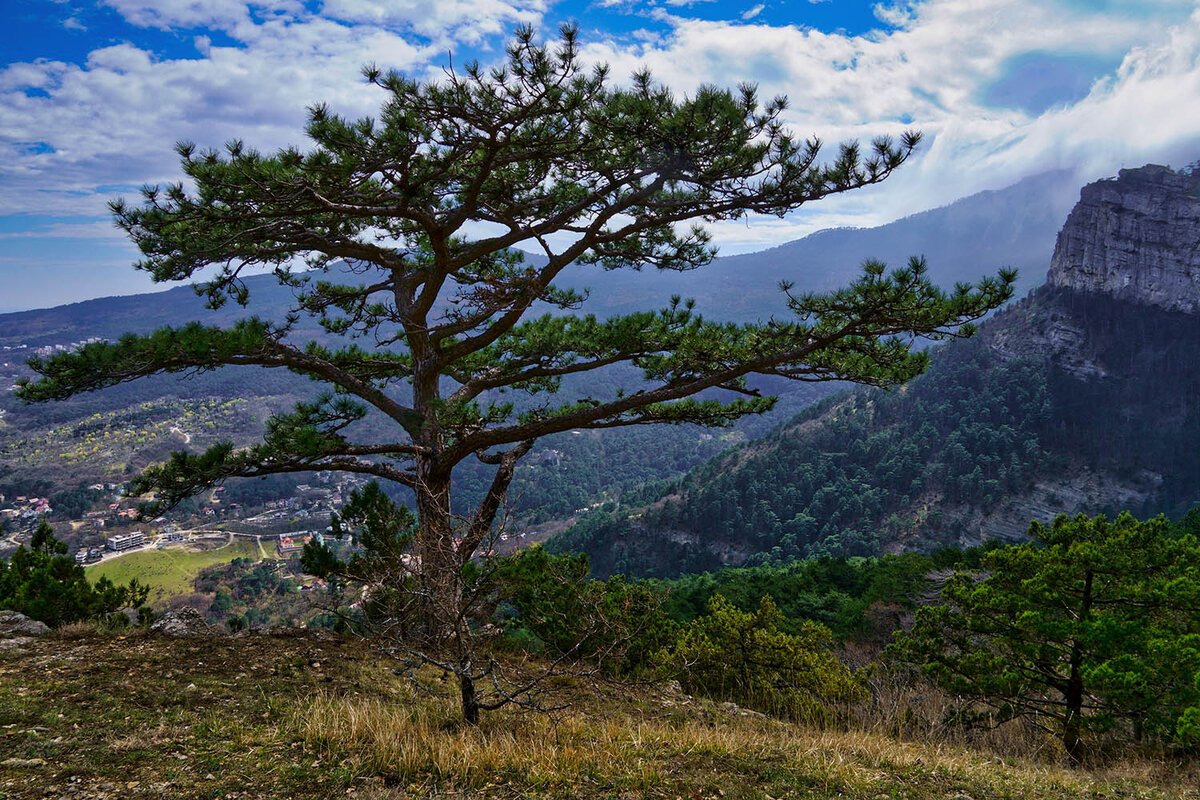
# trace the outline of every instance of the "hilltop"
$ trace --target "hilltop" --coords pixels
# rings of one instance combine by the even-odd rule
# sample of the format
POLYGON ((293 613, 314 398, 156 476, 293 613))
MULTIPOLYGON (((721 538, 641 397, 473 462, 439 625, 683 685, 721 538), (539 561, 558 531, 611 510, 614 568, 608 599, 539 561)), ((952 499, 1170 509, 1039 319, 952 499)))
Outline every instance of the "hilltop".
POLYGON ((425 674, 421 690, 391 672, 391 664, 357 640, 299 632, 256 635, 165 638, 146 634, 104 635, 77 626, 60 634, 0 649, 0 796, 9 800, 34 797, 113 798, 486 798, 830 798, 941 800, 948 798, 1197 798, 1195 769, 1170 761, 1116 761, 1095 770, 1065 770, 1038 758, 1004 754, 1002 744, 968 749, 929 730, 914 730, 912 739, 866 730, 817 730, 662 690, 565 680, 553 689, 570 707, 553 714, 497 713, 486 716, 479 731, 458 727, 451 693, 436 674, 425 674))

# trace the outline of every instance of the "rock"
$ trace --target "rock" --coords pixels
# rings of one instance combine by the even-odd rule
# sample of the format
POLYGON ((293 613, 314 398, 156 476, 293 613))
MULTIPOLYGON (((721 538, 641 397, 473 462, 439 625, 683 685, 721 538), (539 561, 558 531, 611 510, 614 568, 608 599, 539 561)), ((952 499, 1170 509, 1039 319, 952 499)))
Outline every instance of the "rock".
POLYGON ((31 619, 18 612, 12 611, 0 611, 0 637, 5 639, 21 637, 41 636, 50 633, 50 628, 42 622, 31 619))
POLYGON ((1086 292, 1103 293, 1120 299, 1191 314, 1200 313, 1200 175, 1179 173, 1162 166, 1148 165, 1140 168, 1121 170, 1117 178, 1099 181, 1083 187, 1078 202, 1059 234, 1047 281, 1051 285, 1086 292))
POLYGON ((0 651, 15 649, 34 643, 35 639, 28 637, 19 637, 10 639, 0 638, 0 651))
POLYGON ((205 621, 201 614, 192 608, 184 608, 177 611, 171 611, 167 612, 150 626, 150 631, 162 635, 175 637, 215 635, 217 631, 205 621))
POLYGON ((39 768, 45 766, 47 762, 43 759, 39 758, 26 759, 20 758, 8 758, 0 762, 0 766, 6 767, 23 768, 39 768))
POLYGON ((767 715, 753 710, 744 708, 732 702, 722 702, 716 708, 728 714, 736 716, 755 718, 766 719, 767 715))

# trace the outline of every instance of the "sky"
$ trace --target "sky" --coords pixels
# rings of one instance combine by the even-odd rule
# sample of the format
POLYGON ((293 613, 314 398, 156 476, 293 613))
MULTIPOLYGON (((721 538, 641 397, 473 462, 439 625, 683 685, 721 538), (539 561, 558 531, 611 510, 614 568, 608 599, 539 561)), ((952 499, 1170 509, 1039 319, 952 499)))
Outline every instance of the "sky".
POLYGON ((883 185, 809 204, 785 218, 750 219, 711 227, 723 254, 761 250, 830 226, 874 226, 1049 170, 1070 170, 1079 184, 1150 162, 1180 167, 1200 159, 1200 0, 593 0, 584 3, 547 0, 99 0, 3 0, 0 33, 0 312, 51 306, 93 297, 153 290, 148 277, 130 267, 138 254, 106 213, 106 201, 181 177, 174 144, 183 139, 211 148, 235 138, 267 151, 290 145, 305 147, 306 107, 320 101, 347 117, 371 116, 382 102, 381 90, 364 83, 360 69, 369 62, 435 81, 449 63, 498 62, 515 26, 529 24, 547 38, 568 20, 579 25, 584 60, 609 63, 618 82, 643 66, 681 95, 703 84, 758 83, 761 96, 788 95, 787 123, 799 134, 835 143, 918 129, 926 135, 919 153, 883 185))

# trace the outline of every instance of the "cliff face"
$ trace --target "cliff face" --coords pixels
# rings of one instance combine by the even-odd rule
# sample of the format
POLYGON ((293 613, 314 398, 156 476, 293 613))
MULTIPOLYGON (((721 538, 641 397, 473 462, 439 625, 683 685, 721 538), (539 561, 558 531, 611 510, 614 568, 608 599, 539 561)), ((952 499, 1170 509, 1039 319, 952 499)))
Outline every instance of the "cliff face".
POLYGON ((1082 189, 1081 198, 1059 234, 1047 281, 1050 285, 1086 292, 1105 294, 1119 299, 1186 313, 1200 313, 1200 177, 1176 173, 1165 167, 1150 165, 1137 169, 1120 170, 1119 177, 1090 184, 1082 189))

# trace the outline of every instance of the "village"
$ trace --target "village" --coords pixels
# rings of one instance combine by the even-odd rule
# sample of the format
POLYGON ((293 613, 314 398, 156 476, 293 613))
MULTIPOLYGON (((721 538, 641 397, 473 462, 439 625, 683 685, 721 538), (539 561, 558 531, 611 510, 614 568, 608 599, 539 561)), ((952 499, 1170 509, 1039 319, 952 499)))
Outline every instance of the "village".
MULTIPOLYGON (((97 497, 96 507, 65 520, 45 496, 0 496, 0 555, 8 556, 23 544, 27 546, 41 519, 52 519, 56 537, 69 545, 68 555, 78 564, 89 568, 149 550, 175 552, 181 557, 221 552, 254 553, 254 560, 288 579, 301 593, 321 588, 323 583, 300 569, 299 556, 308 542, 336 544, 326 539, 331 518, 366 479, 324 471, 313 474, 307 483, 296 484, 293 492, 251 504, 227 500, 228 487, 216 486, 199 496, 195 507, 186 512, 174 512, 148 519, 139 516, 139 498, 127 497, 128 484, 98 483, 85 487, 97 497)), ((499 533, 493 546, 480 555, 509 553, 524 544, 526 533, 499 533)))
MULTIPOLYGON (((30 357, 48 357, 58 353, 71 352, 77 350, 85 345, 109 340, 102 337, 94 336, 67 343, 58 343, 36 346, 25 343, 0 346, 0 384, 6 391, 11 392, 17 388, 17 381, 22 378, 29 377, 33 374, 25 364, 30 357)), ((6 412, 0 408, 0 424, 6 412)))
MULTIPOLYGON (((0 524, 5 532, 0 538, 0 551, 8 553, 29 541, 33 530, 42 519, 52 519, 57 538, 69 544, 69 553, 79 565, 89 566, 150 549, 206 550, 241 540, 255 543, 262 560, 286 562, 301 552, 308 541, 324 542, 331 514, 339 509, 352 491, 366 481, 356 476, 346 477, 323 471, 313 476, 310 483, 296 485, 294 495, 271 498, 255 506, 225 500, 228 489, 220 485, 201 495, 198 507, 187 513, 172 512, 150 519, 139 518, 139 499, 126 496, 127 484, 98 483, 85 487, 98 498, 96 506, 71 519, 62 519, 45 496, 20 495, 8 497, 0 493, 0 524)), ((311 580, 300 583, 304 589, 311 580)))

